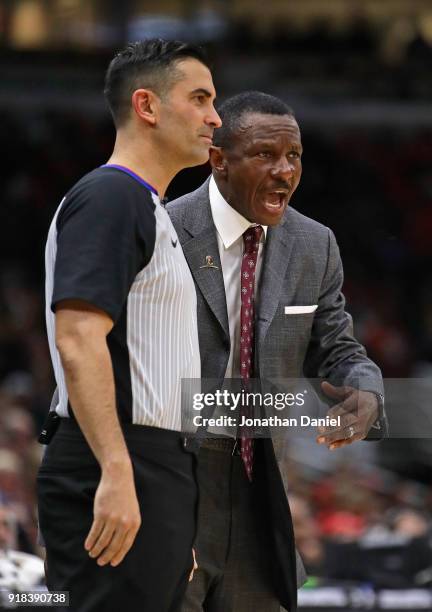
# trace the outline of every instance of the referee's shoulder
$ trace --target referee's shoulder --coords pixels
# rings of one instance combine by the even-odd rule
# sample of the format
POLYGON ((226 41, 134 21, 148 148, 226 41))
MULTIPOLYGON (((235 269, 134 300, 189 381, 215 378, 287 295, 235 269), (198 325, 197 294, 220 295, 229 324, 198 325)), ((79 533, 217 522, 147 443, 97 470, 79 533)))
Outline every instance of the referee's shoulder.
POLYGON ((127 174, 111 168, 97 167, 81 177, 71 188, 68 193, 78 190, 89 189, 89 190, 100 189, 109 192, 112 188, 116 191, 119 189, 124 189, 133 184, 127 174))
POLYGON ((154 207, 150 193, 126 173, 112 168, 98 167, 81 177, 65 195, 65 204, 72 202, 96 206, 101 203, 105 203, 105 206, 112 208, 122 207, 124 210, 130 207, 135 208, 137 201, 141 201, 147 195, 153 211, 154 207))
MULTIPOLYGON (((88 215, 92 217, 99 215, 101 220, 106 219, 108 213, 115 218, 123 216, 131 220, 135 219, 138 198, 143 196, 134 184, 136 182, 123 172, 115 171, 109 168, 96 168, 81 177, 68 191, 62 201, 57 220, 58 228, 68 219, 76 213, 88 215)), ((151 212, 155 207, 151 201, 151 212)))

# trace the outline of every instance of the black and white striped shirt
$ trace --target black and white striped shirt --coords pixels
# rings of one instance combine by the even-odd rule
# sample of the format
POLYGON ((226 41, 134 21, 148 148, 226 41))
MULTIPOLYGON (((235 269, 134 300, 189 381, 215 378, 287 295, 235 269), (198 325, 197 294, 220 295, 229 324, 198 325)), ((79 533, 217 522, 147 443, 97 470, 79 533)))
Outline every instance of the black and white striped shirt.
POLYGON ((154 189, 130 170, 119 166, 107 165, 99 168, 84 176, 67 194, 60 204, 50 227, 46 249, 46 318, 49 344, 58 390, 58 398, 54 403, 55 410, 61 417, 69 417, 73 408, 69 403, 60 357, 55 345, 55 306, 60 300, 77 299, 85 301, 106 312, 115 323, 107 339, 113 365, 118 413, 121 421, 181 431, 181 379, 200 378, 200 361, 196 313, 196 295, 193 281, 174 228, 154 189))

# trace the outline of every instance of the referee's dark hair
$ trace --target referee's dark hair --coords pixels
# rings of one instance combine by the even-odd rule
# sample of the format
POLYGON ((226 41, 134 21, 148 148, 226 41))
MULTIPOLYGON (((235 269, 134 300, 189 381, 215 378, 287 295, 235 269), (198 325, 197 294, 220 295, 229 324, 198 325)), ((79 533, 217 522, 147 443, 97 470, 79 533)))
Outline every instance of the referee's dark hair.
POLYGON ((162 98, 168 93, 170 89, 183 76, 176 66, 179 61, 190 58, 196 59, 208 67, 207 56, 201 47, 180 41, 156 38, 130 43, 114 57, 110 63, 105 76, 105 82, 104 93, 115 124, 117 128, 127 119, 131 106, 131 97, 134 91, 140 88, 149 89, 162 98))
POLYGON ((258 91, 247 91, 226 99, 217 110, 222 122, 222 126, 214 131, 213 140, 213 145, 227 149, 234 143, 233 136, 238 132, 242 125, 242 121, 246 114, 253 113, 276 115, 287 115, 295 117, 294 112, 287 104, 277 97, 258 91))

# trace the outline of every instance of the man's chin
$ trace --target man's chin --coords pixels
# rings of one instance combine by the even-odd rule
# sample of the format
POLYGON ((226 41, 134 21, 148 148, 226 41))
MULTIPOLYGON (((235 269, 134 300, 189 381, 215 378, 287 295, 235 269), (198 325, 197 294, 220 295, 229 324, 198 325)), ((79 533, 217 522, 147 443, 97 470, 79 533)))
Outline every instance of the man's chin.
POLYGON ((269 208, 268 206, 262 205, 260 207, 259 216, 260 221, 255 221, 262 225, 273 226, 279 224, 283 217, 285 212, 288 207, 288 202, 279 207, 269 208))
POLYGON ((190 155, 186 166, 186 162, 184 167, 193 167, 202 165, 206 164, 209 160, 209 150, 202 151, 201 149, 201 151, 197 151, 195 155, 190 155))

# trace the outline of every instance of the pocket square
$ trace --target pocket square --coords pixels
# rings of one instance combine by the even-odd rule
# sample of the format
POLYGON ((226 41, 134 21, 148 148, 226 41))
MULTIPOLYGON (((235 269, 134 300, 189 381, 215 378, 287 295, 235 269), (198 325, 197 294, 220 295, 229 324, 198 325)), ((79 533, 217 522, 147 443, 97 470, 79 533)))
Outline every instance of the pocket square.
POLYGON ((307 305, 301 306, 303 305, 295 306, 285 306, 285 314, 306 314, 314 312, 317 308, 318 304, 314 305, 307 305))

